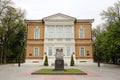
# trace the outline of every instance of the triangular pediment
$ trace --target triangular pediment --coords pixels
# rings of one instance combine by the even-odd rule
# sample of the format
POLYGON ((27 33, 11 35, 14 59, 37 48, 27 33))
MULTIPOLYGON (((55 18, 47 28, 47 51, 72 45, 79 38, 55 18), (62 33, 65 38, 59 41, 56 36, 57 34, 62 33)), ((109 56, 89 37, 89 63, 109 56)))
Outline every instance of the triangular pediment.
POLYGON ((75 18, 64 14, 59 13, 57 14, 56 14, 43 18, 43 21, 48 21, 61 20, 70 20, 75 21, 75 18))

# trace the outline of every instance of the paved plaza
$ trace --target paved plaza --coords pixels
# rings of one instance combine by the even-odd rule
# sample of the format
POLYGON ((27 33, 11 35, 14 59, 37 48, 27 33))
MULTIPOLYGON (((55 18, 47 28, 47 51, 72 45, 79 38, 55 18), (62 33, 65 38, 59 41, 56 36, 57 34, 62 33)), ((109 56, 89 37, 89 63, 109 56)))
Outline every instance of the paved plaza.
MULTIPOLYGON (((21 67, 16 66, 18 65, 12 64, 8 64, 6 65, 0 65, 0 80, 120 80, 120 66, 116 65, 103 64, 101 67, 97 67, 97 64, 85 65, 80 65, 72 67, 73 68, 78 68, 87 73, 89 75, 31 75, 31 72, 33 72, 41 68, 46 68, 46 67, 38 65, 21 65, 21 67)), ((66 67, 64 68, 68 68, 70 67, 66 67)), ((53 68, 55 67, 50 67, 53 68)))

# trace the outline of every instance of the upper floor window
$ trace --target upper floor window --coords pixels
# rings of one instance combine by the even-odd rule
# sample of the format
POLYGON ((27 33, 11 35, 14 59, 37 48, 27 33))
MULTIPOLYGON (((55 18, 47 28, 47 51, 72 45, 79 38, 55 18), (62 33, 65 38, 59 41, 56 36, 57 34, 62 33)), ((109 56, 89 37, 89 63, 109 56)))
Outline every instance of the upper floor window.
POLYGON ((56 29, 57 38, 62 38, 63 34, 63 27, 61 26, 57 26, 56 29))
POLYGON ((79 38, 84 38, 84 30, 82 26, 79 28, 79 38))
POLYGON ((38 25, 34 30, 34 39, 39 39, 40 37, 40 28, 38 28, 38 25))
POLYGON ((49 38, 53 38, 54 36, 54 27, 50 26, 48 28, 48 36, 49 38))
POLYGON ((67 56, 70 56, 71 55, 71 51, 70 47, 67 47, 67 56))
POLYGON ((49 47, 48 51, 48 55, 51 56, 52 56, 52 47, 49 47))
POLYGON ((66 26, 65 29, 66 33, 65 31, 66 35, 66 38, 70 38, 71 36, 71 27, 70 26, 66 26))
POLYGON ((34 56, 39 56, 39 48, 34 48, 34 56))
POLYGON ((80 56, 85 56, 85 48, 84 47, 80 47, 80 56))

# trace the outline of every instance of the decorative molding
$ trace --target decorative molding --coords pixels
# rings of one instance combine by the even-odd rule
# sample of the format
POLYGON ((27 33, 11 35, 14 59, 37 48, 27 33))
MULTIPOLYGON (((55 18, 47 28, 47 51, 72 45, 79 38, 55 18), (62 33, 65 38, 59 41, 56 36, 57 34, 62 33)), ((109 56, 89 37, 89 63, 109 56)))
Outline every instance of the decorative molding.
POLYGON ((43 21, 48 21, 55 20, 69 20, 67 21, 71 20, 69 21, 75 21, 76 19, 75 18, 64 14, 58 13, 56 14, 54 14, 47 17, 43 18, 43 21), (58 17, 59 17, 58 19, 54 19, 58 17), (60 18, 61 16, 61 19, 60 18), (62 19, 62 18, 63 18, 64 19, 62 19))
POLYGON ((76 46, 91 46, 93 44, 91 43, 75 43, 76 46))
POLYGON ((93 23, 94 21, 94 19, 77 19, 76 22, 88 22, 93 23))
POLYGON ((27 40, 39 41, 37 40, 41 41, 39 40, 45 40, 43 39, 31 39, 27 38, 27 40))
POLYGON ((92 38, 75 38, 75 40, 92 40, 92 38))

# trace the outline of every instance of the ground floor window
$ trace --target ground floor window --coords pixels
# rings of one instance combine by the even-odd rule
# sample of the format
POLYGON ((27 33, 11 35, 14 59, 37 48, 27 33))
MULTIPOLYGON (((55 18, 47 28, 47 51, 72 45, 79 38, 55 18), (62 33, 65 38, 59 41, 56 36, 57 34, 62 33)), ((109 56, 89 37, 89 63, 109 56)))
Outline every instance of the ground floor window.
POLYGON ((67 56, 70 56, 71 54, 71 52, 70 47, 67 47, 67 56))
POLYGON ((34 48, 34 56, 39 56, 39 48, 34 48))
POLYGON ((85 56, 85 48, 84 47, 80 47, 80 56, 85 56))
POLYGON ((49 47, 48 51, 48 55, 51 56, 52 56, 52 47, 49 47))

